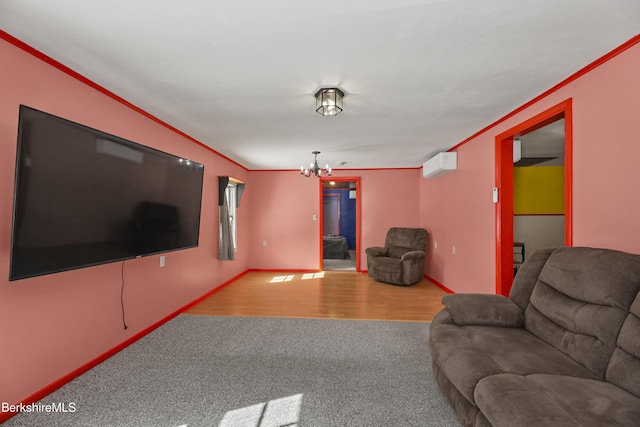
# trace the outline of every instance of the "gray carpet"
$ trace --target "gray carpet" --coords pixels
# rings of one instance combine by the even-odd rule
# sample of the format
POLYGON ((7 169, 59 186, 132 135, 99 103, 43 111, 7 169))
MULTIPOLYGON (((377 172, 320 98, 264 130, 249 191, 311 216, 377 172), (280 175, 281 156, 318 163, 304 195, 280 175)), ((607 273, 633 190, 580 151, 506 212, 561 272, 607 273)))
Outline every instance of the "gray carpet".
POLYGON ((346 270, 356 271, 356 255, 355 250, 349 250, 350 259, 323 259, 323 270, 327 271, 346 270))
POLYGON ((458 426, 458 422, 432 378, 427 340, 429 323, 401 322, 197 316, 181 315, 45 398, 40 404, 74 404, 75 412, 41 412, 21 413, 5 423, 5 427, 24 426, 165 426, 170 427, 305 426, 458 426))

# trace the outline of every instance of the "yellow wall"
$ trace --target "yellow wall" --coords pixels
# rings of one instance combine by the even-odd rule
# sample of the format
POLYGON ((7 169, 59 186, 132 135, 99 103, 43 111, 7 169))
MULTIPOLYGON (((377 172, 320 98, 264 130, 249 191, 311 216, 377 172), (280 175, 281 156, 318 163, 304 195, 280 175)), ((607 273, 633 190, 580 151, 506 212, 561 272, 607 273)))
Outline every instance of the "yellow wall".
POLYGON ((529 166, 527 167, 514 167, 514 215, 543 215, 564 214, 564 166, 529 166))

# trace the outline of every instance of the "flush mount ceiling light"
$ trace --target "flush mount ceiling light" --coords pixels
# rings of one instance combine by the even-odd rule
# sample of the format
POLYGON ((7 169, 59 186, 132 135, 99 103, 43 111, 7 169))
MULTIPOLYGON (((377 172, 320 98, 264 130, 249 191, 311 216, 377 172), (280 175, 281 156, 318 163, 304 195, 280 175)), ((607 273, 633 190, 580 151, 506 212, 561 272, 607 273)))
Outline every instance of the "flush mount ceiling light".
POLYGON ((337 116, 343 109, 343 100, 344 94, 339 88, 321 88, 315 93, 316 103, 316 111, 323 116, 337 116))
POLYGON ((306 177, 310 177, 312 174, 316 177, 327 176, 331 176, 331 169, 327 163, 326 168, 320 168, 317 159, 317 155, 320 154, 320 151, 313 151, 312 154, 314 154, 314 162, 311 163, 309 169, 307 169, 302 166, 300 168, 300 173, 306 176, 306 177))

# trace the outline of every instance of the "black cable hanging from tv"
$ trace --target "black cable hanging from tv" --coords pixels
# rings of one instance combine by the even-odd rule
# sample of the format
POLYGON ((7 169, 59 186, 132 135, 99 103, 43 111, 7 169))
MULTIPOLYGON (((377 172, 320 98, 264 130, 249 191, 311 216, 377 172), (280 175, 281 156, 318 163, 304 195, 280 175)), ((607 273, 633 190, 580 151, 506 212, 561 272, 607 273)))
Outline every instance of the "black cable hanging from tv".
POLYGON ((124 269, 125 262, 123 259, 121 269, 121 299, 122 319, 124 330, 128 330, 128 327, 125 320, 125 316, 124 295, 124 288, 125 284, 124 269))

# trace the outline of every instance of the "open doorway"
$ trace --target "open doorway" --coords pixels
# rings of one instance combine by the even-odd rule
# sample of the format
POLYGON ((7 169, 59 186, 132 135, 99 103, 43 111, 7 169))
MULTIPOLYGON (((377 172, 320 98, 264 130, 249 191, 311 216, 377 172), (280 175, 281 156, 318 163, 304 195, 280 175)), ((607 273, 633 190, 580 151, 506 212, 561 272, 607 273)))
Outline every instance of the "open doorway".
MULTIPOLYGON (((562 127, 564 146, 561 193, 563 232, 563 242, 565 246, 571 246, 572 239, 572 123, 571 98, 537 115, 502 133, 496 137, 496 188, 498 197, 496 203, 496 294, 508 295, 511 289, 517 257, 516 252, 523 249, 517 245, 523 243, 514 238, 514 188, 514 140, 520 140, 537 131, 551 125, 558 132, 557 125, 562 127)), ((555 157, 541 155, 538 157, 555 157)), ((522 258, 527 257, 525 252, 522 258)), ((534 148, 531 146, 526 149, 534 148)))
POLYGON ((359 178, 321 178, 320 183, 320 204, 321 208, 320 222, 321 258, 320 263, 322 270, 346 270, 359 271, 360 259, 359 251, 360 221, 360 197, 359 178))
POLYGON ((514 274, 530 253, 539 248, 558 247, 565 245, 564 184, 565 150, 565 128, 564 117, 529 133, 522 134, 513 144, 519 144, 520 154, 518 159, 514 158, 514 274))

